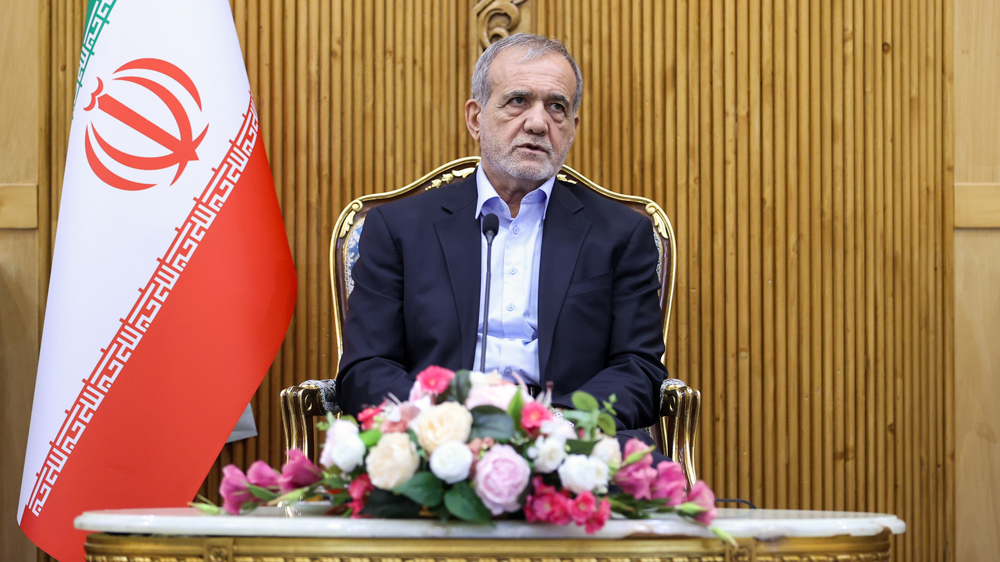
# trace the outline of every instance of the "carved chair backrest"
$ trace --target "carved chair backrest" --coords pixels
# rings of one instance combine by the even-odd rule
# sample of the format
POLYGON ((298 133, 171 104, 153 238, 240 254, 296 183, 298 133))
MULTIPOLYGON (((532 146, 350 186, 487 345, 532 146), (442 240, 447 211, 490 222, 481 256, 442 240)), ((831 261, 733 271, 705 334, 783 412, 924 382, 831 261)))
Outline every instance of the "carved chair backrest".
MULTIPOLYGON (((342 345, 342 330, 348 304, 348 299, 353 288, 352 269, 360 254, 358 245, 367 212, 378 205, 418 194, 430 189, 435 189, 465 178, 474 173, 480 157, 466 157, 447 163, 412 183, 401 188, 384 193, 365 195, 354 200, 344 209, 335 225, 330 246, 330 269, 334 308, 334 320, 338 349, 338 364, 342 345)), ((665 342, 669 325, 674 285, 676 245, 671 224, 663 210, 652 200, 639 196, 620 194, 601 187, 568 166, 564 166, 557 178, 562 181, 583 185, 603 196, 623 203, 649 218, 659 255, 657 270, 661 285, 660 292, 661 320, 665 342)))

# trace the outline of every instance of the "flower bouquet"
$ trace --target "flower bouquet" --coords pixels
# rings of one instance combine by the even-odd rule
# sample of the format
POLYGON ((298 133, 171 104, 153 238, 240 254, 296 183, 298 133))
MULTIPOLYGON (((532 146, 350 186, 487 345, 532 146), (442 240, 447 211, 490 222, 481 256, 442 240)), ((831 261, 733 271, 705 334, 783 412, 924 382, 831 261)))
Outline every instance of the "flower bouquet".
MULTIPOLYGON (((715 517, 714 494, 702 480, 686 491, 686 479, 678 462, 662 461, 654 466, 650 446, 637 439, 628 440, 623 452, 615 436, 614 395, 602 404, 584 391, 572 395, 574 409, 563 412, 550 407, 551 388, 534 400, 525 387, 502 379, 499 375, 431 367, 419 374, 406 402, 391 397, 377 407, 366 408, 356 418, 327 416, 325 442, 318 467, 298 450, 290 450, 280 473, 262 461, 255 461, 246 473, 233 465, 225 466, 220 491, 223 501, 221 509, 206 503, 193 504, 207 512, 246 513, 263 504, 276 505, 324 496, 334 505, 331 514, 354 517, 412 518, 427 516, 489 524, 495 517, 522 518, 529 522, 584 526, 587 533, 599 531, 613 513, 626 518, 644 518, 653 513, 671 512, 709 526, 715 517)), ((713 529, 721 538, 727 538, 723 532, 713 529)))

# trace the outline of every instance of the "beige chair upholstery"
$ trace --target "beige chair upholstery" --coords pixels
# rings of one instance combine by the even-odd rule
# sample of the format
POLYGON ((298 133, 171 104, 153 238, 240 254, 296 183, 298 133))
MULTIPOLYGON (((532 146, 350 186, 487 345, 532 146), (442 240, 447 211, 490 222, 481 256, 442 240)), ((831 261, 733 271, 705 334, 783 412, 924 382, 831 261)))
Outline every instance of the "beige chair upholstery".
MULTIPOLYGON (((446 164, 405 187, 385 193, 366 195, 352 201, 341 214, 335 226, 330 247, 331 278, 333 293, 335 331, 338 343, 342 344, 342 330, 349 296, 353 286, 351 270, 358 257, 358 242, 367 212, 375 206, 437 188, 471 175, 479 162, 479 157, 467 157, 446 164)), ((693 461, 696 435, 700 415, 701 393, 675 378, 663 382, 659 396, 661 417, 658 425, 649 429, 661 451, 681 464, 690 484, 698 478, 693 461)), ((674 287, 676 245, 670 221, 658 205, 647 198, 615 193, 597 185, 572 168, 564 166, 559 176, 560 180, 586 186, 603 196, 624 203, 650 219, 659 254, 658 273, 661 281, 660 302, 664 341, 667 337, 674 287)), ((308 381, 281 392, 282 418, 287 448, 301 449, 312 458, 316 455, 314 417, 330 411, 338 413, 335 381, 308 381)))

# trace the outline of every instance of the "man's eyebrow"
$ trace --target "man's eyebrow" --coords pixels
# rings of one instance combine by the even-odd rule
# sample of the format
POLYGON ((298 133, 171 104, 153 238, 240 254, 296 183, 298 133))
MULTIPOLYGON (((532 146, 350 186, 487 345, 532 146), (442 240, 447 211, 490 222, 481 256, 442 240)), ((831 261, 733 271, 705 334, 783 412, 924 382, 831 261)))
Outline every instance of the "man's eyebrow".
POLYGON ((554 93, 549 96, 549 100, 561 102, 565 104, 569 104, 569 99, 564 95, 560 93, 554 93))
POLYGON ((505 93, 503 97, 504 100, 508 100, 515 97, 520 97, 529 98, 533 97, 531 92, 524 90, 516 90, 505 93))

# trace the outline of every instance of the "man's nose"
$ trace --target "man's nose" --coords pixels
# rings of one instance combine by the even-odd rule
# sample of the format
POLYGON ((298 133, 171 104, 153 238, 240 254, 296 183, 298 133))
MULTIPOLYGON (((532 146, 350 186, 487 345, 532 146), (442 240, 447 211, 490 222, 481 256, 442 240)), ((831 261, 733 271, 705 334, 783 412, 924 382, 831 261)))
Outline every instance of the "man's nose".
POLYGON ((543 103, 536 103, 531 106, 525 115, 524 130, 529 133, 535 135, 542 135, 546 133, 548 128, 548 118, 543 103))

